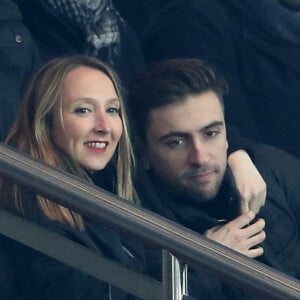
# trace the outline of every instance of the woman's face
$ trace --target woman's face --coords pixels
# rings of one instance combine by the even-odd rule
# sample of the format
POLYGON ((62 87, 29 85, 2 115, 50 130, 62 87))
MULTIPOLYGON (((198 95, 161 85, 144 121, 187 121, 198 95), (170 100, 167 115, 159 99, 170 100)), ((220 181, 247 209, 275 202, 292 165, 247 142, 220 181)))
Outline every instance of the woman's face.
POLYGON ((120 102, 112 82, 108 76, 96 69, 85 67, 79 67, 71 71, 66 77, 63 85, 61 109, 57 110, 54 118, 53 131, 54 142, 76 161, 88 170, 102 170, 111 159, 116 150, 120 138, 123 130, 122 121, 120 115, 120 102))

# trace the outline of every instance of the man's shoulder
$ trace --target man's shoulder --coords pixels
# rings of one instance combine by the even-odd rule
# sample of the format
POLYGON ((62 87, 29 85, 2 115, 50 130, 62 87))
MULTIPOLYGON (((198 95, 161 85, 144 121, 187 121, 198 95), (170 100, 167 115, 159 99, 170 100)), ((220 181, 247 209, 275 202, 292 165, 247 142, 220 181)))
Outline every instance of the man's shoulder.
POLYGON ((257 144, 250 148, 252 149, 250 155, 255 165, 260 172, 268 178, 280 178, 288 181, 290 177, 291 178, 300 175, 300 160, 296 157, 292 155, 285 151, 270 145, 262 144, 257 144))
POLYGON ((299 162, 299 159, 292 155, 287 152, 286 151, 271 145, 260 143, 252 145, 251 148, 251 154, 252 158, 256 161, 258 161, 262 160, 267 162, 269 161, 274 162, 274 159, 278 158, 285 159, 294 160, 299 162))

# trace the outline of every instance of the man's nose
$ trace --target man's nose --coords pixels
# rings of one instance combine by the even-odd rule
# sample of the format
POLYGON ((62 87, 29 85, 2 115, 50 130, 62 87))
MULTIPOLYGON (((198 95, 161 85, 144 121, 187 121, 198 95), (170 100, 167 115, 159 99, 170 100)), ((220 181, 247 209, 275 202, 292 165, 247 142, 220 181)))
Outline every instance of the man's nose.
POLYGON ((191 144, 189 152, 189 161, 191 164, 195 164, 200 165, 208 161, 208 158, 207 147, 199 141, 193 141, 191 144))

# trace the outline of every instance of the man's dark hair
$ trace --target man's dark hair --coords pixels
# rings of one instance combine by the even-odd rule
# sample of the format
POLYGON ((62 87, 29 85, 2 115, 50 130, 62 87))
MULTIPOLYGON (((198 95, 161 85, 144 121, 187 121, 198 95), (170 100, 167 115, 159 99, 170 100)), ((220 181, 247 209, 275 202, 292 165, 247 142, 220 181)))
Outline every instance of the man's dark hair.
POLYGON ((188 96, 199 95, 209 91, 216 93, 224 111, 223 96, 227 89, 225 79, 219 75, 208 65, 204 62, 198 59, 170 59, 152 65, 134 81, 129 91, 128 98, 128 106, 130 114, 130 119, 132 123, 135 135, 139 140, 146 141, 146 135, 148 123, 148 119, 150 111, 156 108, 165 106, 171 103, 185 101, 188 96))

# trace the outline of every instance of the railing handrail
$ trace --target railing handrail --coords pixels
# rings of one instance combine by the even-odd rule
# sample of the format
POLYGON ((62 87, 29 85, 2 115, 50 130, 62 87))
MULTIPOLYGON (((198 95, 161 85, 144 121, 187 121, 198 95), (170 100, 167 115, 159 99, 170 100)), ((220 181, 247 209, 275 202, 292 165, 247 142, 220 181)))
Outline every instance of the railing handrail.
POLYGON ((93 219, 100 220, 107 223, 116 230, 125 232, 146 242, 154 244, 169 251, 193 266, 202 269, 207 269, 213 274, 222 279, 245 288, 257 291, 261 294, 277 299, 300 299, 300 282, 293 278, 205 238, 175 223, 121 199, 93 185, 84 182, 76 177, 49 166, 4 144, 0 143, 0 173, 21 185, 26 186, 38 193, 93 219))

